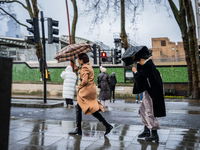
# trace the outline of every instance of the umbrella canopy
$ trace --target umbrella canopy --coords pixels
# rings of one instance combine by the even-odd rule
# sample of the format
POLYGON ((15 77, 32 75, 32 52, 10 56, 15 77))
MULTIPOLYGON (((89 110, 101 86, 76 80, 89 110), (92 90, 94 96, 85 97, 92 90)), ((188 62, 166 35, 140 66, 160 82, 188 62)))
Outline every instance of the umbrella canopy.
POLYGON ((56 59, 60 62, 68 61, 72 61, 76 59, 77 57, 78 59, 78 55, 82 53, 86 53, 92 51, 92 50, 89 44, 85 43, 81 43, 79 44, 75 44, 69 45, 65 47, 64 47, 58 52, 56 54, 54 58, 55 59, 56 59))
POLYGON ((151 50, 147 50, 149 49, 145 46, 131 46, 133 47, 129 47, 124 53, 122 57, 123 62, 124 60, 125 66, 127 66, 131 65, 135 62, 133 61, 137 61, 136 54, 140 54, 138 52, 142 51, 147 52, 148 56, 148 57, 152 56, 152 52, 151 50))

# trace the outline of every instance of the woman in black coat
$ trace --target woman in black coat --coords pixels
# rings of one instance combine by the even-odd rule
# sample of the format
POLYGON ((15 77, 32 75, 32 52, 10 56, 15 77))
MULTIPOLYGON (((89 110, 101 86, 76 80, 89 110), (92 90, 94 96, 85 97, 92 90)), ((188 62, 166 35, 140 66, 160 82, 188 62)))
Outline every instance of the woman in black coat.
POLYGON ((135 56, 134 61, 138 61, 141 66, 140 70, 138 72, 135 67, 131 68, 134 73, 135 82, 133 92, 133 94, 135 94, 143 92, 143 99, 141 105, 140 103, 139 113, 144 124, 145 125, 144 130, 138 137, 141 138, 145 137, 145 140, 152 141, 152 140, 159 141, 159 136, 158 138, 157 130, 161 128, 159 123, 156 118, 157 117, 162 117, 166 116, 166 112, 164 99, 163 92, 163 83, 160 74, 156 68, 152 60, 147 57, 149 57, 149 53, 148 49, 143 49, 145 50, 140 50, 135 56), (150 133, 150 128, 151 130, 151 136, 150 133))
POLYGON ((106 68, 105 68, 101 66, 100 68, 101 72, 98 76, 97 82, 101 85, 99 96, 99 100, 102 101, 103 106, 106 107, 107 107, 105 104, 106 99, 107 100, 110 100, 110 85, 109 87, 110 83, 110 79, 109 74, 106 73, 106 68))
POLYGON ((113 103, 115 100, 115 86, 117 82, 115 75, 115 71, 114 73, 113 71, 110 77, 111 82, 110 86, 110 90, 111 94, 110 101, 111 103, 111 99, 113 93, 113 103))

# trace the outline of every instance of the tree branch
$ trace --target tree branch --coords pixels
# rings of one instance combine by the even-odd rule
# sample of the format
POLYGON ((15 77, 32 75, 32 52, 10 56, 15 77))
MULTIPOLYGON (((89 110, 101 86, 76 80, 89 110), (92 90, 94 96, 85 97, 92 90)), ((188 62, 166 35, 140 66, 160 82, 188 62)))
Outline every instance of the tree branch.
POLYGON ((32 17, 33 19, 33 11, 29 0, 26 0, 27 5, 27 9, 29 13, 31 19, 32 17))
POLYGON ((2 8, 0 7, 1 10, 12 18, 19 24, 23 26, 28 28, 28 26, 19 22, 15 17, 10 14, 2 8))
POLYGON ((172 0, 168 0, 168 1, 173 12, 175 18, 178 24, 180 25, 181 22, 180 21, 179 12, 176 6, 172 0))
POLYGON ((24 7, 26 9, 28 8, 21 2, 17 0, 9 1, 4 1, 6 0, 3 1, 1 0, 0 3, 14 3, 14 2, 18 3, 24 7))

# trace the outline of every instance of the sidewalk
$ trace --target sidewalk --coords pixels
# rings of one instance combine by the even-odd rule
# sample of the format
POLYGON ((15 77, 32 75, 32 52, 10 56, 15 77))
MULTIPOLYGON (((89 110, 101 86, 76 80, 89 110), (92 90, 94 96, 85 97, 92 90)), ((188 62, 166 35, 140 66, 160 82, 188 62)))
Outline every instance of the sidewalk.
POLYGON ((75 122, 71 121, 40 120, 30 119, 11 119, 10 124, 9 149, 12 150, 44 150, 64 150, 68 149, 73 150, 112 150, 172 150, 183 150, 188 149, 195 150, 199 150, 200 148, 199 142, 200 138, 200 130, 191 129, 169 128, 163 128, 158 131, 159 137, 160 138, 159 143, 152 142, 148 142, 143 139, 138 139, 137 136, 143 129, 143 126, 135 125, 113 124, 114 128, 107 136, 104 136, 104 127, 101 123, 95 122, 82 122, 83 136, 72 136, 68 134, 69 131, 74 130, 75 126, 75 122))
MULTIPOLYGON (((112 131, 106 136, 104 136, 105 127, 101 123, 97 122, 82 121, 83 136, 74 136, 68 135, 68 132, 74 130, 75 126, 75 121, 42 120, 27 118, 29 119, 10 118, 10 125, 9 149, 14 150, 18 149, 23 150, 27 149, 28 150, 44 150, 64 150, 68 149, 73 150, 117 150, 181 150, 200 150, 200 129, 164 127, 160 130, 158 130, 159 138, 159 143, 152 142, 148 142, 143 139, 138 139, 137 136, 143 129, 142 125, 115 124, 112 124, 114 127, 112 131)), ((181 111, 178 113, 185 113, 185 109, 179 109, 182 108, 186 108, 192 112, 199 111, 200 102, 193 100, 178 100, 182 102, 182 103, 175 106, 176 110, 172 109, 167 110, 168 112, 175 111, 181 111)), ((122 103, 125 103, 124 100, 119 100, 114 103, 109 103, 110 111, 125 111, 134 112, 138 111, 138 104, 133 103, 127 104, 123 107, 122 103)), ((21 99, 12 99, 12 106, 14 101, 19 104, 21 102, 28 104, 30 101, 43 103, 42 98, 38 97, 37 99, 31 99, 29 95, 29 97, 23 97, 27 99, 22 99, 22 97, 17 97, 21 99), (39 98, 42 100, 38 100, 39 98)), ((52 102, 59 103, 64 103, 64 100, 60 98, 47 98, 47 105, 52 102)), ((167 104, 170 109, 174 102, 171 103, 169 98, 167 104)))

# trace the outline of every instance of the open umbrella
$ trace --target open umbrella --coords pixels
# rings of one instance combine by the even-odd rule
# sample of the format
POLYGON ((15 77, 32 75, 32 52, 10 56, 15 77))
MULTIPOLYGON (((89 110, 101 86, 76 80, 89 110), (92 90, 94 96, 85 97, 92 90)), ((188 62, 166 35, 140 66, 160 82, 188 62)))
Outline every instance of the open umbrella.
POLYGON ((148 57, 152 56, 152 51, 150 50, 145 46, 132 46, 128 48, 124 53, 122 57, 122 61, 124 61, 126 67, 127 66, 131 65, 135 62, 133 61, 137 61, 136 54, 140 54, 137 52, 144 51, 148 56, 148 57))
POLYGON ((78 55, 82 53, 86 53, 90 51, 92 51, 92 50, 89 44, 85 43, 81 43, 79 44, 75 44, 69 45, 63 48, 58 52, 56 54, 54 58, 55 59, 56 59, 60 62, 68 61, 72 61, 76 59, 77 57, 78 59, 78 55))

